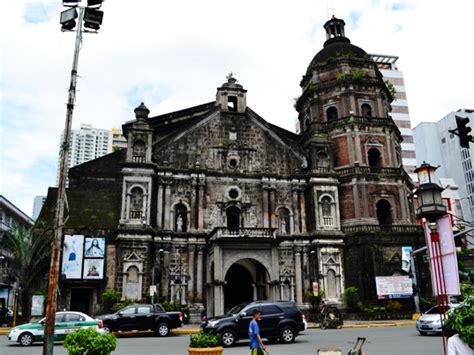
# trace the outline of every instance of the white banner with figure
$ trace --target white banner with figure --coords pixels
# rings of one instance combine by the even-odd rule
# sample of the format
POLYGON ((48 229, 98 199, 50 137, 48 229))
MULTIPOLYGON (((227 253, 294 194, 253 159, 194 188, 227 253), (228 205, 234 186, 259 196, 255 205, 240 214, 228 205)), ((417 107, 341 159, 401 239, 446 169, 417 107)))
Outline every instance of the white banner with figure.
POLYGON ((401 276, 394 276, 376 277, 376 287, 378 299, 410 298, 414 297, 413 296, 413 292, 412 281, 408 276, 403 275, 401 276))
POLYGON ((84 243, 84 235, 65 235, 64 238, 63 254, 62 265, 62 275, 67 279, 81 279, 82 275, 82 267, 84 243))

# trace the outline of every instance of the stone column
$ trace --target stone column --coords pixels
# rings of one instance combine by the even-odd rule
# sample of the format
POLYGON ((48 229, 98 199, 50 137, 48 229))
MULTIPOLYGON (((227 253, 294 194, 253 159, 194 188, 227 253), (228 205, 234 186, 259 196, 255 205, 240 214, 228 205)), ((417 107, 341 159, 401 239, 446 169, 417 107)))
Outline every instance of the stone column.
POLYGON ((310 289, 309 276, 306 270, 310 271, 309 270, 309 264, 308 251, 306 248, 303 252, 303 280, 304 290, 305 292, 310 289))
POLYGON ((188 287, 188 296, 187 298, 190 304, 194 302, 194 283, 195 279, 194 264, 194 260, 195 246, 191 244, 188 248, 188 270, 189 274, 188 287))
POLYGON ((169 295, 168 291, 169 279, 169 275, 170 269, 169 271, 170 261, 170 254, 169 250, 165 250, 163 254, 163 263, 162 278, 162 293, 165 300, 167 299, 169 295))
POLYGON ((278 227, 276 222, 275 209, 276 208, 275 201, 275 188, 272 187, 269 191, 270 197, 270 207, 269 205, 270 213, 270 228, 276 228, 278 227))
POLYGON ((357 127, 353 130, 355 130, 355 149, 357 161, 359 162, 359 165, 362 165, 363 163, 361 146, 360 135, 359 129, 357 127))
POLYGON ((126 197, 126 203, 125 214, 124 218, 125 220, 129 220, 130 218, 130 193, 127 192, 126 197))
POLYGON ((196 283, 196 289, 197 287, 195 301, 199 303, 203 303, 203 250, 202 246, 199 246, 197 252, 197 262, 196 283))
POLYGON ((169 184, 165 186, 165 202, 164 221, 164 228, 167 229, 171 229, 170 213, 171 197, 171 188, 169 184))
POLYGON ((192 231, 196 229, 196 218, 197 198, 197 193, 196 182, 193 178, 192 184, 191 195, 191 203, 190 210, 191 208, 190 215, 190 230, 192 231))
MULTIPOLYGON (((349 160, 349 164, 352 165, 354 164, 354 147, 352 134, 350 130, 351 129, 346 129, 347 138, 348 154, 349 160)), ((339 163, 340 165, 340 162, 339 163)))
MULTIPOLYGON (((407 207, 405 198, 404 194, 403 189, 400 185, 399 187, 399 196, 400 204, 401 218, 404 220, 408 219, 407 218, 407 207)), ((399 184, 401 184, 401 181, 399 181, 399 184)), ((393 216, 394 218, 397 216, 393 216)), ((395 211, 395 208, 394 209, 395 211)))
POLYGON ((269 202, 268 191, 264 186, 263 188, 263 226, 264 228, 268 228, 269 226, 269 208, 268 204, 269 202))
POLYGON ((301 223, 301 232, 304 233, 306 232, 306 220, 305 201, 304 190, 300 190, 299 195, 300 201, 300 205, 301 223))
POLYGON ((204 183, 201 183, 198 188, 198 205, 199 203, 198 212, 198 230, 202 230, 204 227, 204 183))
POLYGON ((367 218, 369 217, 369 208, 368 201, 367 184, 365 178, 362 178, 362 180, 363 184, 361 185, 362 199, 364 213, 364 217, 367 218))
POLYGON ((359 218, 361 217, 360 208, 359 197, 358 186, 353 182, 352 181, 353 185, 352 187, 353 193, 354 208, 355 218, 359 218))
POLYGON ((158 228, 162 228, 163 226, 163 185, 159 184, 158 186, 157 207, 157 226, 158 228))
POLYGON ((298 192, 296 188, 293 188, 292 193, 292 204, 294 216, 294 233, 300 233, 300 219, 298 199, 298 192))
POLYGON ((258 298, 257 293, 257 285, 254 283, 251 284, 251 285, 253 289, 253 299, 255 302, 258 298))
POLYGON ((391 137, 389 132, 386 132, 386 146, 388 158, 388 166, 392 167, 395 166, 393 157, 397 155, 396 154, 394 151, 394 149, 391 137))
POLYGON ((297 305, 301 306, 303 302, 302 291, 302 275, 301 260, 301 256, 300 251, 296 251, 295 256, 295 277, 296 297, 296 301, 297 305))

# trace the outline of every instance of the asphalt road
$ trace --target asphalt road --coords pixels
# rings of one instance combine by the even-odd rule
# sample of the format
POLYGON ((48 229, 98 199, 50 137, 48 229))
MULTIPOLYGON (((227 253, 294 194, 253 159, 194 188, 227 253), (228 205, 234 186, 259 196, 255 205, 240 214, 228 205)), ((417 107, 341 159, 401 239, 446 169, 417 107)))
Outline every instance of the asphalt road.
MULTIPOLYGON (((297 338, 295 343, 287 345, 279 344, 273 344, 268 346, 271 355, 312 354, 316 355, 319 348, 338 348, 342 350, 342 354, 346 355, 358 337, 367 337, 362 351, 367 355, 420 355, 428 354, 432 355, 443 354, 441 336, 419 336, 413 326, 399 326, 397 327, 361 328, 330 330, 311 329, 306 331, 297 338)), ((164 338, 147 337, 133 338, 119 338, 117 349, 112 355, 186 355, 190 335, 177 335, 164 338)), ((9 343, 6 336, 0 336, 0 355, 41 355, 42 349, 42 344, 38 344, 25 348, 9 343)), ((232 348, 224 349, 224 355, 249 354, 248 341, 245 341, 232 348)), ((67 355, 66 349, 59 343, 55 346, 54 354, 61 355, 67 355)))

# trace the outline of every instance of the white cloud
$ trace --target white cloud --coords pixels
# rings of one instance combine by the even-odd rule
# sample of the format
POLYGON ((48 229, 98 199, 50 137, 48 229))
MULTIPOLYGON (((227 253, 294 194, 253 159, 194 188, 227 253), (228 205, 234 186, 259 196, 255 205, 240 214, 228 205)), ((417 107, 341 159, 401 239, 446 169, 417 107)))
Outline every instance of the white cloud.
MULTIPOLYGON (((99 34, 85 34, 80 57, 77 102, 73 120, 74 128, 84 121, 100 128, 117 127, 133 117, 133 110, 143 99, 154 115, 212 101, 217 87, 224 82, 226 73, 233 71, 248 91, 248 104, 259 114, 274 124, 293 130, 296 113, 292 106, 292 98, 299 94, 299 82, 309 62, 322 47, 325 37, 322 25, 328 18, 327 2, 304 0, 296 2, 263 0, 257 1, 243 0, 231 3, 212 0, 183 0, 164 2, 138 0, 133 2, 109 1, 104 3, 104 22, 99 34)), ((1 193, 30 214, 34 195, 46 193, 47 187, 55 184, 55 168, 60 133, 63 128, 75 34, 61 32, 58 25, 61 8, 56 1, 10 1, 2 2, 0 24, 2 33, 0 98, 1 102, 1 193)), ((333 2, 335 15, 346 20, 346 33, 353 43, 372 53, 399 55, 399 67, 404 73, 411 116, 414 124, 423 121, 436 121, 459 107, 473 107, 472 29, 470 16, 474 11, 470 0, 456 0, 442 6, 428 0, 408 1, 361 0, 356 2, 339 0, 333 2)))

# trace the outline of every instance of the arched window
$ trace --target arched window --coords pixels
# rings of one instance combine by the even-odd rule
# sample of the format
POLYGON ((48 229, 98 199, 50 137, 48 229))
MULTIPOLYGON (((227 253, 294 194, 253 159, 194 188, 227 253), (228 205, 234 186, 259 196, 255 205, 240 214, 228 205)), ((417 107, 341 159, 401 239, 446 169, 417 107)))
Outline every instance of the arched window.
POLYGON ((335 222, 334 214, 333 201, 331 197, 326 195, 321 198, 319 204, 320 204, 319 208, 319 212, 322 219, 320 222, 321 222, 323 226, 334 226, 335 222))
POLYGON ((134 142, 132 156, 132 161, 141 163, 145 162, 146 156, 146 146, 144 142, 140 140, 138 140, 134 142))
POLYGON ((380 199, 376 204, 376 212, 378 221, 381 226, 391 226, 393 222, 393 220, 391 208, 391 204, 385 199, 380 199))
POLYGON ((368 150, 368 162, 370 167, 374 167, 378 168, 382 167, 382 160, 380 151, 376 148, 372 148, 368 150))
POLYGON ((175 210, 174 217, 175 218, 174 225, 174 230, 178 232, 187 232, 187 207, 182 203, 180 203, 175 206, 175 210))
POLYGON ((127 271, 128 276, 128 280, 127 278, 128 283, 138 283, 138 275, 139 271, 137 267, 135 266, 130 266, 127 271))
POLYGON ((332 106, 326 110, 326 117, 328 122, 333 120, 337 120, 338 118, 338 112, 336 107, 332 106))
POLYGON ((227 208, 226 212, 227 220, 227 228, 232 229, 236 229, 240 228, 240 214, 241 212, 239 208, 234 206, 230 206, 232 207, 227 208))
POLYGON ((142 189, 138 187, 134 187, 131 191, 130 206, 130 214, 129 218, 135 220, 140 220, 142 219, 143 209, 143 191, 142 189))
POLYGON ((372 109, 370 105, 366 103, 365 103, 361 105, 361 112, 363 117, 372 117, 372 109))
POLYGON ((290 224, 290 214, 288 209, 286 208, 281 208, 279 209, 278 210, 278 224, 279 232, 282 234, 289 234, 291 233, 290 224))

